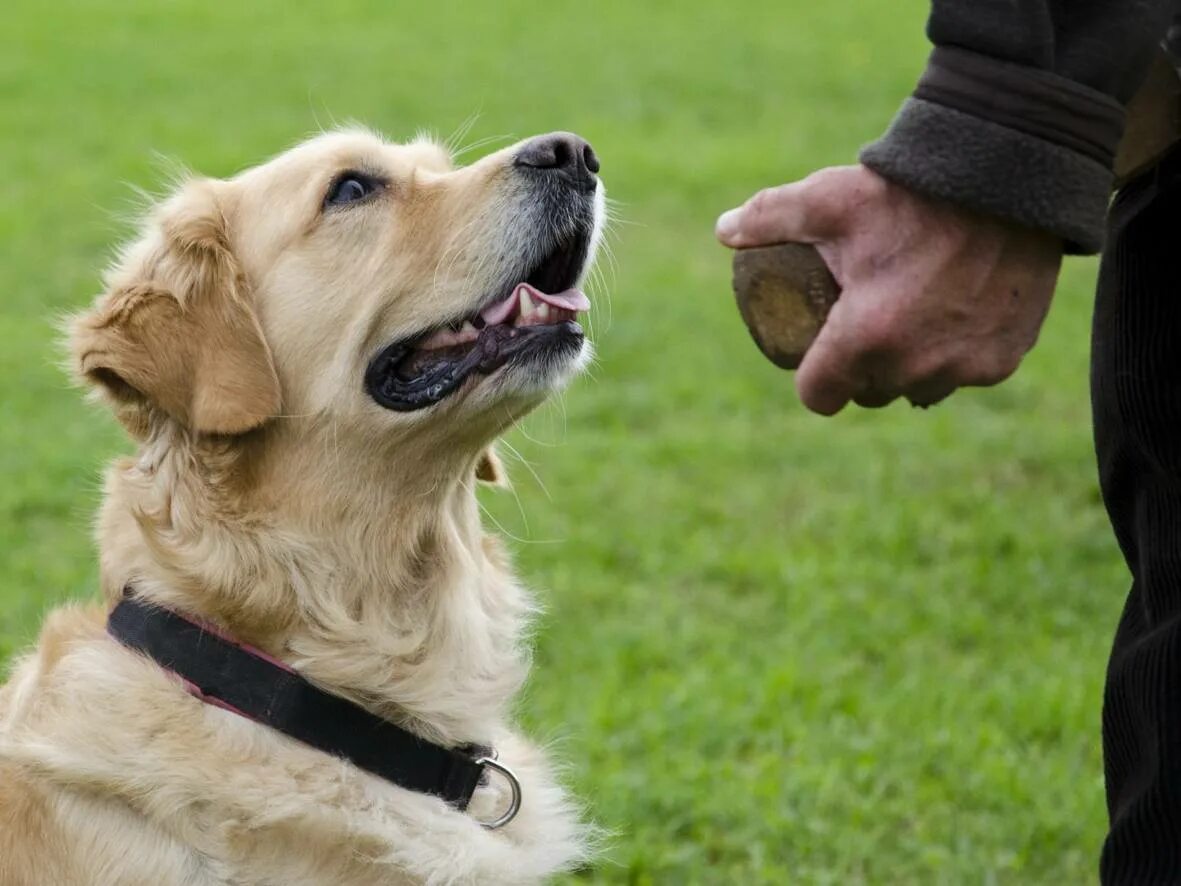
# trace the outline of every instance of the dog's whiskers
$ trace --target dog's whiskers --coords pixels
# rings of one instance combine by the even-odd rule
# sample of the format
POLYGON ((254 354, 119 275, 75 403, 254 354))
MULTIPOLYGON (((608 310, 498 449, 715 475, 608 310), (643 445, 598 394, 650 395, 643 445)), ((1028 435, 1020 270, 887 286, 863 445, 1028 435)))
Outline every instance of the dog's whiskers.
POLYGON ((473 151, 481 149, 498 142, 515 140, 515 134, 502 134, 504 135, 487 136, 472 142, 464 147, 455 149, 452 153, 453 158, 458 158, 473 151))
POLYGON ((506 440, 501 439, 500 443, 531 475, 548 500, 552 502, 553 499, 548 489, 530 462, 511 444, 506 440))
POLYGON ((453 155, 462 141, 467 135, 481 116, 481 111, 477 110, 467 116, 451 134, 443 142, 444 147, 453 155))

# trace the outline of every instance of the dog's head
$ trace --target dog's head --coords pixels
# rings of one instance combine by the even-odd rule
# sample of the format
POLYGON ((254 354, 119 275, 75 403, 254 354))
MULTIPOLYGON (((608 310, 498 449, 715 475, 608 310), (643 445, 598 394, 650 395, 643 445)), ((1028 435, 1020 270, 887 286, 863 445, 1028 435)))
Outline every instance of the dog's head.
POLYGON ((353 431, 375 438, 457 439, 477 448, 571 377, 586 360, 589 347, 576 318, 591 306, 578 287, 601 234, 604 200, 595 153, 578 137, 563 132, 529 139, 460 169, 434 142, 392 144, 365 132, 322 135, 229 180, 191 179, 154 210, 140 238, 125 250, 107 278, 107 292, 71 326, 71 345, 78 372, 105 395, 133 435, 144 437, 160 426, 179 426, 194 434, 236 436, 259 429, 278 417, 330 418, 334 433, 353 431))

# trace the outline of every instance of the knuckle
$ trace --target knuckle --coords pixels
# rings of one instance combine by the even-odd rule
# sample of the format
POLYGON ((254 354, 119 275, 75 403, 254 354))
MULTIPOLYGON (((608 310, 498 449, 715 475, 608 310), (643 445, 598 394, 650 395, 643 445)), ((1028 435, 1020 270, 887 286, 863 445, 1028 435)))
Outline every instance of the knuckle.
POLYGON ((1010 377, 1017 369, 1020 363, 1020 356, 1009 351, 989 351, 975 357, 969 364, 965 373, 964 383, 977 386, 986 386, 996 384, 1010 377))
POLYGON ((858 166, 830 166, 814 171, 801 182, 807 189, 842 191, 846 190, 857 178, 858 166))
POLYGON ((781 189, 777 187, 763 189, 755 193, 746 203, 745 211, 749 223, 757 223, 765 219, 773 210, 781 195, 781 189))
POLYGON ((748 199, 746 206, 747 210, 755 214, 765 211, 768 203, 772 198, 772 189, 766 188, 758 191, 748 199))
POLYGON ((843 170, 836 167, 827 167, 811 173, 800 182, 803 192, 813 197, 835 191, 839 191, 844 177, 843 170))
POLYGON ((996 367, 998 375, 998 381, 1004 380, 1015 374, 1020 365, 1021 357, 1012 355, 1001 360, 998 366, 996 367))
POLYGON ((848 213, 851 195, 846 168, 828 168, 812 174, 801 183, 801 198, 809 213, 817 222, 829 227, 838 226, 848 213))
POLYGON ((991 367, 998 381, 1006 379, 1015 373, 1021 361, 1021 355, 1013 352, 1006 352, 996 356, 991 367))

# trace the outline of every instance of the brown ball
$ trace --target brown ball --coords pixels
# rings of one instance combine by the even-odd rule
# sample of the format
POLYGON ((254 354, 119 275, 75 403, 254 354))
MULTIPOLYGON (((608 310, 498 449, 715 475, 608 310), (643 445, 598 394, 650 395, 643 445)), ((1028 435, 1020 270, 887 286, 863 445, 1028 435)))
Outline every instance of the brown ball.
POLYGON ((736 250, 733 260, 733 286, 739 310, 754 340, 765 356, 782 369, 796 369, 827 318, 840 293, 837 283, 817 250, 811 245, 790 243, 736 250))

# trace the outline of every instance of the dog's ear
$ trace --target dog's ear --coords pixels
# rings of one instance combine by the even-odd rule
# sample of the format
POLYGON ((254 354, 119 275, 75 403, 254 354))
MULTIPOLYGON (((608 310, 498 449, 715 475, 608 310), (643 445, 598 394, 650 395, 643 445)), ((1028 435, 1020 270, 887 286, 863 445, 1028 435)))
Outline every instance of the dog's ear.
POLYGON ((507 488, 508 484, 507 475, 502 462, 495 450, 494 446, 490 445, 482 452, 476 465, 475 474, 477 480, 501 488, 507 488))
POLYGON ((225 183, 198 179, 187 184, 156 210, 143 237, 129 248, 108 278, 108 291, 98 299, 92 309, 74 318, 68 331, 75 370, 109 399, 123 423, 134 433, 143 434, 155 409, 198 433, 239 434, 257 427, 279 412, 280 387, 269 349, 251 305, 243 276, 231 250, 219 190, 225 183))

